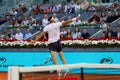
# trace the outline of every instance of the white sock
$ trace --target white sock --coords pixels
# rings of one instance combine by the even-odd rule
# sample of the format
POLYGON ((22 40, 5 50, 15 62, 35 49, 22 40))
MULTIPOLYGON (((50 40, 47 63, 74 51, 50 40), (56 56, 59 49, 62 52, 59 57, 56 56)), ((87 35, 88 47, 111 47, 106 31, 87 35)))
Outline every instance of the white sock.
POLYGON ((61 73, 63 71, 60 69, 56 71, 58 72, 56 73, 61 73))
POLYGON ((69 69, 66 69, 66 72, 69 72, 69 69))

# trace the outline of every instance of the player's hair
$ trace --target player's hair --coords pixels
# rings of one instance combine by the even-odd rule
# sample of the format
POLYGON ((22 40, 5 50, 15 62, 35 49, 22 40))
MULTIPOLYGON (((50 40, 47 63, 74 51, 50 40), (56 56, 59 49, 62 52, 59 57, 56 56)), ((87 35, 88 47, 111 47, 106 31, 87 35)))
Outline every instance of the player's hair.
POLYGON ((51 15, 48 19, 49 23, 52 19, 52 16, 51 15))

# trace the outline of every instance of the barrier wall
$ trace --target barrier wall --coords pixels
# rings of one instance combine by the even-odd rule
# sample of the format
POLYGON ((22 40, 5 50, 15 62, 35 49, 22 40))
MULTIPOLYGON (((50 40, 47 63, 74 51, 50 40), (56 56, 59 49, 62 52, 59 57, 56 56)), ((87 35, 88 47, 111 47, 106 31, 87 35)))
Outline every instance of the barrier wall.
MULTIPOLYGON (((53 62, 49 53, 50 52, 0 52, 0 71, 6 71, 8 70, 8 66, 25 66, 23 67, 30 66, 30 67, 33 66, 49 65, 53 65, 53 62)), ((63 54, 66 60, 67 64, 82 63, 96 63, 100 64, 98 63, 109 64, 119 64, 120 62, 120 52, 64 52, 64 54, 63 54)), ((57 59, 60 65, 61 64, 62 64, 58 56, 57 54, 57 59)))

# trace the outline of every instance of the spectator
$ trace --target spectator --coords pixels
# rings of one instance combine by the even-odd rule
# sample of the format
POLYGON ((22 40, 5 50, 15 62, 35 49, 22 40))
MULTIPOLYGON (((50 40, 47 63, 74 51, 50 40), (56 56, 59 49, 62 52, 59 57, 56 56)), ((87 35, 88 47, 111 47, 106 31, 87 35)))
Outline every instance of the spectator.
POLYGON ((10 20, 10 16, 8 14, 5 18, 5 22, 9 22, 10 20))
POLYGON ((45 10, 46 6, 45 4, 40 4, 42 5, 38 7, 39 12, 43 12, 45 10))
POLYGON ((67 32, 65 28, 62 28, 61 33, 60 31, 60 35, 66 36, 67 32))
POLYGON ((106 32, 107 37, 108 39, 108 36, 110 33, 113 38, 115 35, 114 31, 113 31, 111 26, 109 26, 106 32), (109 34, 108 35, 108 33, 109 33, 109 34))
POLYGON ((59 11, 59 8, 58 10, 57 5, 54 5, 52 11, 53 12, 55 13, 59 11))
POLYGON ((52 2, 51 1, 49 8, 52 13, 52 11, 54 6, 52 2))
POLYGON ((45 14, 43 20, 42 21, 42 25, 45 26, 49 24, 48 18, 47 14, 45 14))
POLYGON ((71 39, 72 39, 72 38, 71 34, 67 34, 67 38, 68 40, 71 39))
POLYGON ((37 14, 38 12, 39 11, 35 8, 33 8, 32 11, 33 14, 37 14))
POLYGON ((30 4, 30 5, 28 9, 30 11, 34 8, 36 7, 31 3, 30 4))
POLYGON ((12 15, 14 15, 16 17, 18 13, 15 9, 16 8, 12 8, 11 16, 12 15))
POLYGON ((106 31, 107 25, 104 20, 101 22, 101 24, 100 28, 104 29, 102 30, 105 31, 106 31))
POLYGON ((10 41, 10 40, 9 36, 6 36, 4 40, 6 41, 10 41))
POLYGON ((62 5, 59 11, 60 12, 66 12, 67 11, 67 7, 66 2, 64 2, 63 0, 62 5))
POLYGON ((108 32, 108 36, 107 37, 108 39, 112 39, 113 37, 112 32, 108 32))
POLYGON ((16 18, 14 16, 11 21, 11 25, 14 26, 16 26, 17 22, 16 18))
POLYGON ((81 32, 80 32, 78 27, 76 27, 74 33, 73 31, 72 37, 73 39, 77 39, 79 35, 79 38, 81 36, 81 32))
POLYGON ((13 35, 10 40, 12 41, 16 41, 15 35, 13 35))
POLYGON ((21 27, 23 19, 22 18, 20 15, 17 19, 17 22, 21 27))
POLYGON ((25 40, 29 39, 32 35, 32 33, 31 33, 29 28, 28 28, 24 37, 24 41, 25 40))
POLYGON ((60 40, 64 40, 65 38, 65 37, 62 33, 60 36, 60 40))
POLYGON ((60 1, 59 3, 58 1, 56 5, 57 5, 58 13, 60 11, 61 7, 60 1))
POLYGON ((7 33, 3 30, 1 34, 1 39, 5 40, 4 39, 6 34, 7 33))
POLYGON ((51 12, 49 8, 48 9, 47 5, 43 11, 44 13, 48 13, 51 12))
POLYGON ((90 23, 93 22, 99 23, 100 22, 100 18, 95 11, 93 14, 94 15, 90 17, 89 21, 90 23))
MULTIPOLYGON (((39 24, 37 20, 33 21, 33 25, 32 23, 33 28, 35 28, 39 26, 39 24)), ((41 28, 41 27, 40 26, 40 28, 41 28)))
POLYGON ((117 27, 117 31, 115 33, 115 37, 119 39, 120 39, 120 27, 117 27))
POLYGON ((117 7, 115 3, 113 3, 113 4, 105 9, 109 10, 113 10, 117 8, 117 7))
POLYGON ((106 39, 106 37, 107 37, 105 32, 106 31, 102 32, 102 39, 106 39))
POLYGON ((32 29, 33 29, 33 23, 31 19, 29 21, 29 28, 32 29))
POLYGON ((67 29, 67 38, 69 34, 69 37, 70 35, 72 39, 72 34, 73 34, 70 28, 67 29))
POLYGON ((23 22, 22 21, 23 25, 28 25, 29 23, 29 21, 27 17, 25 15, 23 22))
POLYGON ((62 18, 59 18, 59 20, 60 22, 64 22, 62 18))
POLYGON ((87 0, 83 0, 81 4, 81 8, 84 10, 86 10, 89 6, 89 2, 87 0))
POLYGON ((68 5, 67 7, 66 2, 63 1, 62 3, 62 7, 63 5, 65 9, 64 8, 64 12, 67 12, 68 5))
POLYGON ((33 12, 36 14, 40 12, 40 13, 43 12, 41 8, 41 5, 38 3, 36 8, 32 10, 35 10, 33 12))
POLYGON ((87 39, 91 36, 90 35, 87 31, 87 29, 83 29, 82 36, 83 39, 87 39))
POLYGON ((35 20, 32 15, 31 15, 29 19, 30 20, 33 22, 35 20))
POLYGON ((96 10, 97 11, 105 11, 105 7, 101 4, 99 4, 96 10))
POLYGON ((113 17, 111 12, 108 12, 107 23, 110 23, 114 21, 114 17, 113 17))
POLYGON ((23 4, 22 9, 22 10, 24 14, 27 10, 27 8, 26 4, 23 4))
POLYGON ((0 25, 4 23, 5 23, 5 21, 3 17, 1 17, 0 20, 0 25))
POLYGON ((90 6, 88 8, 89 11, 96 11, 96 8, 95 8, 93 3, 91 2, 90 6))
POLYGON ((75 6, 75 11, 80 11, 81 8, 80 1, 77 1, 76 5, 75 6))
POLYGON ((79 40, 83 40, 82 36, 80 35, 78 35, 77 38, 79 40))
POLYGON ((23 35, 20 30, 21 29, 17 29, 17 33, 15 35, 16 40, 23 40, 23 35))
POLYGON ((75 7, 74 0, 71 0, 70 5, 68 7, 68 11, 69 15, 70 13, 74 13, 75 11, 75 7))
POLYGON ((117 7, 118 10, 120 10, 120 2, 119 0, 117 7))
POLYGON ((7 36, 11 39, 12 39, 12 36, 16 34, 14 32, 11 28, 10 31, 7 36))
POLYGON ((105 13, 103 12, 102 11, 100 20, 101 22, 104 21, 106 22, 107 17, 105 13))
POLYGON ((74 25, 76 25, 81 24, 81 20, 80 19, 75 21, 74 20, 74 25))
POLYGON ((118 19, 120 16, 119 12, 117 12, 119 11, 115 12, 114 16, 114 20, 118 19))
POLYGON ((22 16, 23 14, 22 8, 18 8, 17 12, 18 12, 17 16, 22 16))
POLYGON ((39 26, 39 22, 38 24, 37 20, 34 20, 32 26, 34 27, 35 26, 39 26))
POLYGON ((54 12, 53 17, 55 22, 59 22, 59 20, 54 12))
POLYGON ((0 34, 0 41, 2 41, 3 40, 0 34))

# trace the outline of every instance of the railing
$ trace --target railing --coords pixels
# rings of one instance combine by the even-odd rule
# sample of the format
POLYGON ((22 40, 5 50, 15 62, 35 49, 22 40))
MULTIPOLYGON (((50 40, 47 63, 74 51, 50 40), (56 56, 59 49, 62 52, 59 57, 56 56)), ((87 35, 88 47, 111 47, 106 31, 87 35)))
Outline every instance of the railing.
MULTIPOLYGON (((120 26, 120 18, 118 18, 118 19, 109 24, 106 25, 109 25, 115 28, 119 26, 120 26)), ((100 29, 100 30, 91 36, 91 38, 98 38, 102 35, 103 29, 100 29)), ((104 28, 104 31, 108 29, 106 28, 108 27, 104 28)))
POLYGON ((120 18, 119 18, 111 23, 109 24, 114 27, 114 28, 120 26, 120 18))

